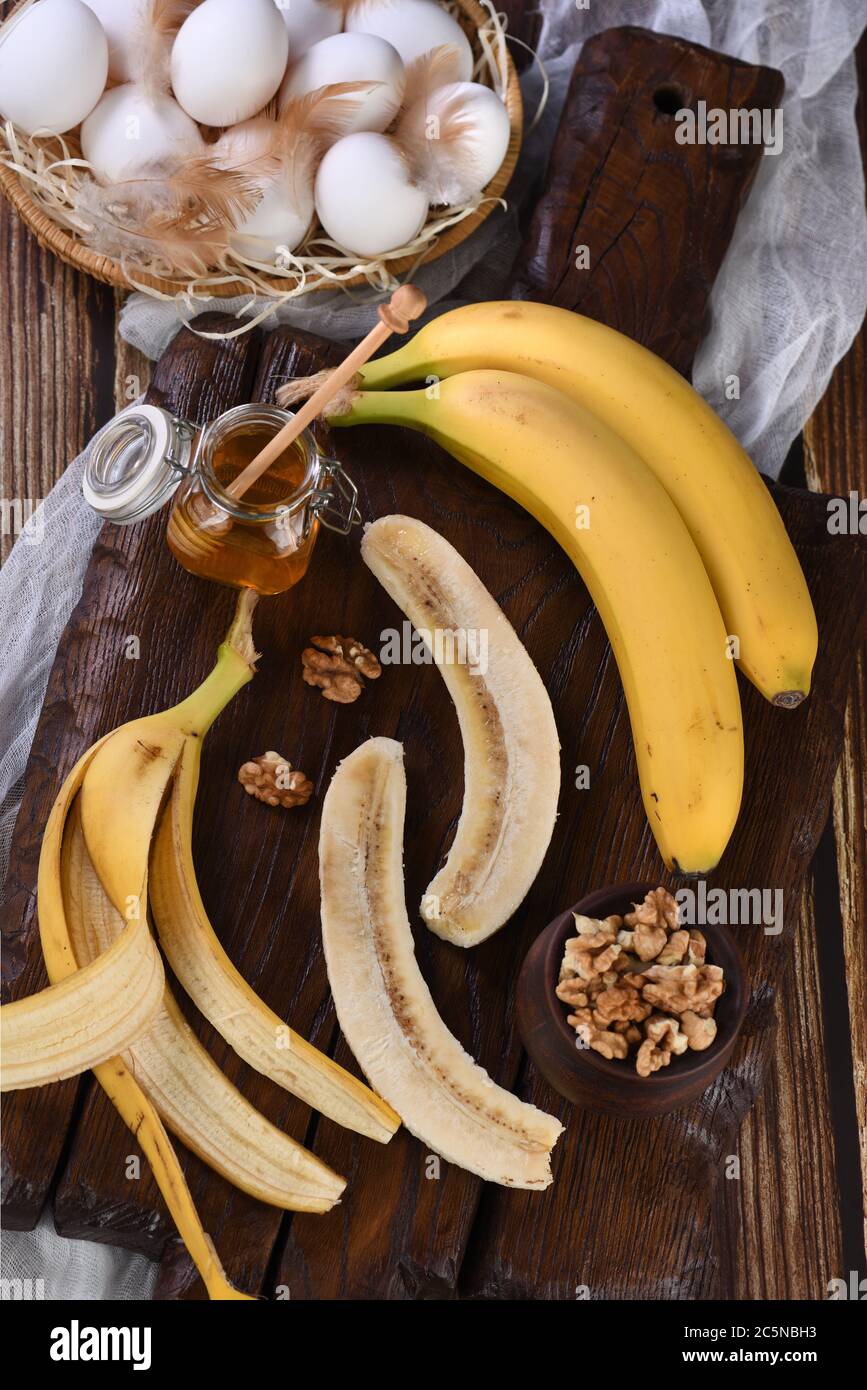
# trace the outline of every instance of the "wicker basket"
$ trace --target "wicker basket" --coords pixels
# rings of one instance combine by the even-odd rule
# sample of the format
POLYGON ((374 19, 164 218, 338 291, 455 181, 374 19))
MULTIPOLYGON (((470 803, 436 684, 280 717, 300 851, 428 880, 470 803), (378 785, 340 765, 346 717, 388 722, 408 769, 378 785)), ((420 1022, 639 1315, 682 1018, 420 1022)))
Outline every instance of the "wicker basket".
MULTIPOLYGON (((136 272, 134 287, 119 263, 88 248, 66 229, 55 222, 44 208, 30 196, 26 180, 0 163, 0 189, 42 245, 54 252, 61 260, 105 283, 122 288, 148 288, 162 294, 174 295, 182 292, 183 285, 143 272, 136 272)), ((484 192, 484 203, 433 241, 423 259, 429 263, 458 246, 483 222, 496 205, 494 200, 503 195, 516 165, 521 146, 523 122, 523 105, 518 77, 510 55, 505 54, 508 77, 505 99, 511 130, 509 146, 499 171, 484 192)), ((476 0, 455 0, 458 19, 468 36, 478 58, 480 51, 477 31, 489 22, 490 16, 476 0)), ((249 292, 249 284, 237 279, 208 286, 208 294, 221 299, 249 292)), ((419 264, 420 256, 417 252, 387 262, 389 272, 398 278, 419 264)), ((266 293, 284 294, 287 287, 286 279, 259 275, 258 280, 266 293)), ((370 282, 360 274, 339 282, 346 287, 364 286, 370 282)), ((304 293, 335 288, 328 283, 309 286, 304 293)), ((13 14, 28 0, 21 0, 13 14)))

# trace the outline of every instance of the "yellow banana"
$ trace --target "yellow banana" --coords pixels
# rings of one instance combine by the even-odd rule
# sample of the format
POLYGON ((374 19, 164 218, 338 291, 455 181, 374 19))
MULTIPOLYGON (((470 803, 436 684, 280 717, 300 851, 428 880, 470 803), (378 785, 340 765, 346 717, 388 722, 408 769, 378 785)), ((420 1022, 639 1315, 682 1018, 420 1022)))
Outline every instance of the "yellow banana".
POLYGON ((581 573, 607 629, 626 692, 644 802, 651 827, 667 864, 683 873, 704 873, 715 866, 725 847, 739 811, 743 772, 743 739, 739 699, 733 665, 728 658, 726 632, 705 568, 680 515, 654 475, 624 441, 589 412, 546 383, 506 372, 472 371, 444 380, 436 391, 354 393, 347 412, 331 418, 337 426, 381 422, 406 425, 427 434, 530 511, 562 545, 581 573))
POLYGON ((647 462, 676 504, 705 563, 742 671, 767 699, 782 707, 795 707, 808 693, 818 643, 815 614, 800 564, 767 488, 734 436, 690 384, 658 357, 629 338, 589 318, 555 307, 532 302, 502 301, 467 305, 432 320, 395 352, 367 363, 358 376, 363 390, 375 390, 486 367, 520 373, 556 387, 615 431, 647 462))
POLYGON ((189 739, 183 751, 167 807, 157 827, 150 865, 150 901, 159 937, 171 967, 190 997, 241 1057, 259 1071, 340 1124, 381 1142, 387 1142, 401 1123, 396 1113, 367 1087, 293 1031, 255 994, 225 953, 209 921, 198 886, 192 855, 192 828, 202 741, 189 739))

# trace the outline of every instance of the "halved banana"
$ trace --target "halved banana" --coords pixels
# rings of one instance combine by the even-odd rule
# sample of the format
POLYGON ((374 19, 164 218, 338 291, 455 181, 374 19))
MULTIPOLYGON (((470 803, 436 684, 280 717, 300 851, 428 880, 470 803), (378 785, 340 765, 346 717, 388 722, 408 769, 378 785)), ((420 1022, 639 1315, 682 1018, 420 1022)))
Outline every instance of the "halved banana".
POLYGON ((374 738, 362 745, 338 766, 324 801, 320 837, 320 873, 323 937, 327 968, 340 1025, 355 1056, 373 1086, 397 1111, 408 1129, 440 1155, 490 1181, 521 1188, 546 1188, 551 1182, 550 1153, 563 1127, 560 1122, 504 1090, 469 1056, 441 1019, 418 967, 404 900, 402 845, 406 792, 401 744, 386 738, 374 738))
POLYGON ((464 745, 464 797, 459 824, 445 863, 428 886, 420 908, 429 929, 457 945, 471 946, 485 939, 505 924, 520 904, 538 874, 554 830, 560 782, 559 740, 550 699, 532 660, 499 606, 470 566, 440 534, 417 519, 396 515, 381 517, 367 528, 361 546, 363 559, 424 639, 454 701, 464 745))

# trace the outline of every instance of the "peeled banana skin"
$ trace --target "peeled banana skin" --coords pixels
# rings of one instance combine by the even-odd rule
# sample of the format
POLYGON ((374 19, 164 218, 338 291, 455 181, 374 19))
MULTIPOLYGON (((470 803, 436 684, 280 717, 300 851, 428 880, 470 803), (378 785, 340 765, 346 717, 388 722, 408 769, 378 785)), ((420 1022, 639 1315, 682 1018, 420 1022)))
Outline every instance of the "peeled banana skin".
POLYGON ((337 1122, 379 1142, 387 1143, 399 1126, 399 1116, 370 1089, 292 1030, 256 995, 225 954, 207 915, 196 877, 192 851, 192 831, 202 740, 188 740, 179 761, 169 800, 157 826, 150 862, 150 901, 159 938, 173 971, 195 1004, 236 1051, 250 1065, 337 1122))
MULTIPOLYGON (((124 978, 117 964, 94 999, 86 993, 131 941, 156 950, 147 921, 148 863, 153 831, 188 740, 198 744, 220 711, 255 672, 250 623, 255 595, 241 594, 233 624, 212 672, 191 696, 172 709, 131 721, 100 740, 80 760, 61 788, 45 830, 39 864, 38 911, 43 952, 52 988, 20 1005, 38 1011, 53 1007, 55 998, 84 999, 83 1020, 95 1032, 107 1016, 118 1051, 93 1066, 98 1080, 143 1147, 177 1227, 213 1299, 246 1299, 230 1285, 199 1220, 159 1110, 189 1146, 243 1190, 291 1210, 326 1211, 337 1202, 344 1183, 321 1162, 268 1123, 229 1083, 198 1043, 167 990, 158 953, 146 1018, 118 1031, 112 1011, 112 986, 124 978), (150 1005, 154 989, 158 997, 155 1012, 150 1005)), ((65 1076, 94 1062, 89 1054, 62 1060, 56 1071, 65 1076)))
POLYGON ((684 874, 704 874, 718 863, 737 819, 743 784, 743 736, 739 695, 725 627, 706 571, 683 520, 662 485, 630 447, 589 412, 546 383, 505 371, 470 371, 443 380, 436 391, 356 392, 349 410, 333 418, 333 424, 394 423, 422 431, 525 508, 551 532, 581 573, 605 625, 624 685, 646 815, 667 866, 684 874))
MULTIPOLYGON (((306 1150, 267 1121, 230 1082, 199 1042, 184 1018, 168 986, 164 985, 161 1006, 148 1028, 123 1051, 123 1062, 175 1135, 232 1184, 260 1200, 290 1210, 327 1211, 336 1203, 346 1183, 306 1150)), ((83 964, 100 957, 124 929, 123 920, 111 904, 88 856, 81 825, 80 807, 74 803, 68 820, 62 848, 63 893, 69 931, 76 957, 83 964)))
MULTIPOLYGON (((244 1300, 250 1297, 235 1289, 227 1279, 209 1237, 204 1233, 179 1162, 157 1112, 118 1054, 94 1066, 94 1074, 145 1152, 178 1230, 213 1300, 244 1300)), ((62 847, 68 814, 94 755, 93 748, 83 756, 69 774, 57 798, 43 836, 38 879, 38 906, 40 935, 48 975, 53 984, 73 980, 79 968, 68 929, 63 898, 62 847)))
POLYGON ((526 301, 498 301, 461 306, 432 320, 394 353, 371 361, 360 370, 360 385, 367 391, 487 368, 519 373, 556 387, 618 433, 655 473, 681 513, 710 575, 735 656, 745 676, 775 705, 794 708, 808 693, 818 640, 815 614, 801 567, 772 498, 745 451, 713 410, 677 371, 633 340, 591 319, 557 307, 526 301))

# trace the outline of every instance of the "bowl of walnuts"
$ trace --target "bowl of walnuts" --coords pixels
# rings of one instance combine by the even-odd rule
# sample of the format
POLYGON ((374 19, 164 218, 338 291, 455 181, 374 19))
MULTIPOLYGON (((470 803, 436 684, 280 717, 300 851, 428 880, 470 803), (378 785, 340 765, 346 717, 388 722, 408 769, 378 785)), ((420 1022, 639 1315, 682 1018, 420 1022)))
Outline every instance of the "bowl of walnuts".
POLYGON ((731 1057, 743 1023, 749 994, 740 953, 730 929, 722 925, 691 925, 682 920, 676 899, 667 888, 640 883, 609 886, 590 894, 554 920, 536 939, 522 966, 517 989, 517 1020, 524 1047, 543 1075, 560 1094, 581 1107, 629 1118, 658 1116, 690 1104, 716 1079, 731 1057))

